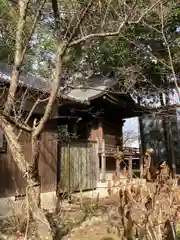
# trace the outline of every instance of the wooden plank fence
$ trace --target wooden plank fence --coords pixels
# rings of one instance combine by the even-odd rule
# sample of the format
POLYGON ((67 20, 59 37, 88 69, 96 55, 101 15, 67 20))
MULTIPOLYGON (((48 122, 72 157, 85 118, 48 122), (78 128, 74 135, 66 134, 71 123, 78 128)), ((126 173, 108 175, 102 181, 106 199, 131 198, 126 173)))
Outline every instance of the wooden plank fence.
POLYGON ((71 192, 87 190, 96 188, 97 180, 97 169, 98 155, 96 151, 97 147, 96 146, 96 142, 73 142, 69 143, 61 143, 61 146, 59 150, 60 152, 60 167, 59 172, 60 176, 59 183, 60 191, 71 192))

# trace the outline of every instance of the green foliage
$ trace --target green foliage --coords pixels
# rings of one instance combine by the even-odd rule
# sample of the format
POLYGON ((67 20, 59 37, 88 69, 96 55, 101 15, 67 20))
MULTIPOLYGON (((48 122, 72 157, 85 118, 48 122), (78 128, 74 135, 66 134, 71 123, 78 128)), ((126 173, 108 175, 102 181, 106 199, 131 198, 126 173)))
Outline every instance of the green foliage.
MULTIPOLYGON (((148 0, 144 1, 142 0, 137 3, 133 16, 123 29, 118 37, 112 37, 92 39, 81 44, 73 47, 68 50, 64 59, 64 69, 67 75, 72 76, 76 73, 81 73, 83 79, 87 76, 93 73, 101 73, 105 74, 113 71, 119 80, 119 85, 122 91, 127 91, 136 95, 149 94, 153 91, 159 89, 168 90, 170 85, 167 78, 172 72, 170 68, 168 51, 162 35, 162 14, 160 4, 159 4, 144 16, 142 21, 138 22, 139 17, 155 2, 148 0)), ((55 31, 55 22, 53 17, 51 1, 47 1, 45 8, 43 9, 41 18, 37 26, 32 40, 29 45, 25 60, 25 68, 47 78, 51 77, 51 71, 55 63, 56 42, 55 31)), ((111 32, 116 30, 125 17, 125 12, 127 12, 134 6, 134 1, 127 1, 126 4, 122 1, 114 0, 115 1, 102 0, 94 2, 84 21, 76 31, 74 39, 78 39, 84 35, 107 31, 111 32)), ((0 51, 0 61, 12 62, 14 51, 15 32, 18 16, 17 6, 6 0, 0 0, 0 24, 1 28, 0 51)), ((179 4, 174 1, 169 1, 162 6, 164 19, 164 33, 170 46, 174 66, 176 73, 179 74, 179 52, 180 32, 177 31, 180 21, 180 11, 179 4)), ((89 1, 83 1, 71 0, 69 1, 59 1, 60 21, 59 38, 63 41, 68 39, 79 18, 83 6, 86 6, 89 1)), ((32 1, 29 6, 24 36, 24 44, 25 44, 37 9, 40 4, 36 1, 32 1)))
POLYGON ((15 7, 11 6, 9 2, 6 0, 0 0, 0 27, 1 31, 0 40, 0 61, 6 61, 11 62, 13 57, 14 49, 14 39, 17 20, 17 11, 15 7))

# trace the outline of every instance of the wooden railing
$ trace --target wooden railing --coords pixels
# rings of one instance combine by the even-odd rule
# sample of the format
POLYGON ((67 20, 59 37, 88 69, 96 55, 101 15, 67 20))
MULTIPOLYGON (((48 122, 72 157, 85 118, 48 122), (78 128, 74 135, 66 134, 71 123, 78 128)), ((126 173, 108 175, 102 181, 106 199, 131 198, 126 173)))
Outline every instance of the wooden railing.
POLYGON ((98 147, 98 152, 101 156, 101 163, 102 179, 100 180, 105 181, 106 179, 106 157, 113 157, 116 161, 116 171, 119 171, 120 169, 120 163, 123 161, 126 165, 125 161, 128 160, 128 164, 127 165, 129 177, 132 178, 133 176, 133 170, 132 172, 133 166, 133 162, 136 161, 140 160, 140 152, 138 148, 125 147, 122 149, 121 150, 120 146, 105 144, 105 142, 103 139, 102 144, 101 143, 98 147), (122 152, 123 152, 123 154, 119 153, 122 152))
POLYGON ((139 148, 129 147, 124 147, 123 150, 124 153, 128 152, 129 153, 136 154, 140 154, 140 152, 139 148))
POLYGON ((105 146, 99 146, 98 151, 100 153, 102 153, 102 151, 105 151, 105 153, 110 154, 114 154, 120 151, 123 151, 124 154, 127 155, 139 155, 140 153, 140 152, 139 148, 129 147, 125 147, 121 150, 120 150, 120 146, 117 146, 113 145, 105 144, 105 146))

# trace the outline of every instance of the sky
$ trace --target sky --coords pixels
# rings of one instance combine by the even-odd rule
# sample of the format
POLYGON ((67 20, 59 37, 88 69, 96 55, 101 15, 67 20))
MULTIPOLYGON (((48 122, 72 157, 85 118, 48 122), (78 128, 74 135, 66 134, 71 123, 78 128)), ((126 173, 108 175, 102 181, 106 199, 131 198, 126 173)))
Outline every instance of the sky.
POLYGON ((125 146, 130 147, 137 147, 138 149, 139 145, 139 141, 138 137, 139 133, 139 124, 137 116, 136 118, 132 118, 126 119, 126 123, 125 121, 123 129, 123 134, 124 142, 125 146))

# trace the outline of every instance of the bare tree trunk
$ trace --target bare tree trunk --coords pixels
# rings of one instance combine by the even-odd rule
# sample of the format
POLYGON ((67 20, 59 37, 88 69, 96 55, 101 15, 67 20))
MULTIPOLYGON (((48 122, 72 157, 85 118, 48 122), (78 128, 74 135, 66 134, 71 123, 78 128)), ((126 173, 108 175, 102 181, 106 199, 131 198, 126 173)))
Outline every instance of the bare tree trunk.
POLYGON ((27 189, 28 189, 27 194, 28 201, 30 205, 30 211, 36 223, 37 230, 38 234, 40 237, 40 239, 45 239, 52 240, 52 236, 50 227, 48 222, 43 211, 39 208, 40 204, 40 184, 38 170, 37 164, 38 166, 39 150, 39 143, 40 143, 39 139, 32 139, 33 152, 32 163, 29 167, 29 165, 25 158, 21 145, 17 139, 17 137, 13 130, 13 126, 1 115, 0 116, 0 125, 4 132, 7 142, 13 158, 17 165, 20 170, 26 178, 28 186, 27 189), (35 198, 34 200, 34 196, 36 196, 35 198))
POLYGON ((14 103, 15 97, 16 92, 19 78, 20 71, 20 67, 22 62, 22 41, 24 28, 26 20, 27 9, 29 1, 30 0, 19 0, 19 19, 17 25, 16 35, 15 50, 14 66, 13 68, 11 82, 9 89, 7 100, 5 104, 5 109, 4 109, 6 114, 9 115, 11 110, 14 103))
POLYGON ((32 154, 31 163, 28 170, 29 177, 30 183, 31 181, 32 191, 32 197, 39 208, 40 206, 40 200, 41 188, 41 184, 40 180, 38 162, 39 164, 39 155, 40 143, 40 139, 32 137, 31 143, 32 147, 32 154))
POLYGON ((25 159, 22 149, 21 145, 17 140, 16 135, 13 130, 13 126, 1 115, 0 116, 0 125, 4 132, 8 145, 9 148, 13 157, 13 158, 17 164, 21 172, 25 175, 27 170, 28 164, 25 159))

